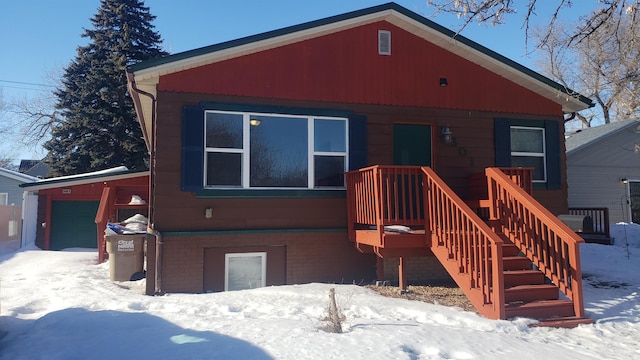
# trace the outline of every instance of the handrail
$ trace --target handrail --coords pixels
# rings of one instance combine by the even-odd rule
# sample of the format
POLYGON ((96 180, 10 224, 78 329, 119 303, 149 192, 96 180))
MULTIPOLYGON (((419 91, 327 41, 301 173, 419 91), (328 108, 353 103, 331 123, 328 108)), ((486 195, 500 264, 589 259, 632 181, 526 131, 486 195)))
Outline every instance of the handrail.
POLYGON ((485 172, 488 180, 491 219, 499 222, 503 233, 508 236, 531 261, 573 302, 576 317, 584 317, 584 308, 582 294, 582 278, 580 262, 579 245, 585 241, 540 204, 530 195, 516 184, 498 168, 487 168, 485 172))
POLYGON ((424 196, 429 228, 432 234, 431 249, 478 310, 485 316, 496 319, 505 319, 505 307, 502 250, 503 240, 478 216, 457 195, 431 168, 421 167, 425 176, 424 189, 424 196))
POLYGON ((598 207, 571 208, 570 206, 568 214, 573 215, 579 215, 590 216, 593 222, 593 232, 585 232, 583 229, 583 233, 587 233, 600 234, 606 235, 606 237, 610 237, 609 209, 605 207, 600 208, 598 207))

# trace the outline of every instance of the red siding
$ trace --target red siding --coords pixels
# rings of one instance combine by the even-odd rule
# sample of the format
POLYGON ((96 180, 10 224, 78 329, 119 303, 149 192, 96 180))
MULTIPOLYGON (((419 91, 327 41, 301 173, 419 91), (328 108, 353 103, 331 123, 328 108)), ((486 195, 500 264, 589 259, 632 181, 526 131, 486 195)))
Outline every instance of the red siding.
POLYGON ((336 33, 164 76, 160 78, 159 90, 197 93, 330 102, 393 105, 551 115, 561 114, 561 106, 546 99, 506 79, 387 22, 379 22, 336 33), (377 33, 379 29, 390 30, 392 34, 392 55, 386 56, 377 54, 377 33), (443 77, 448 79, 448 87, 441 87, 438 80, 443 77))

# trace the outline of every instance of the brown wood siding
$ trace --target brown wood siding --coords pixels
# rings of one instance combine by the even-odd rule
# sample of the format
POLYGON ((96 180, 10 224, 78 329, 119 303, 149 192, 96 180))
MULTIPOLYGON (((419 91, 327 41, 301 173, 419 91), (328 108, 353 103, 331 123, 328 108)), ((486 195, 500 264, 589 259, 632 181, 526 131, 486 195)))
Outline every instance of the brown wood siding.
MULTIPOLYGON (((158 145, 156 167, 155 222, 157 230, 166 231, 242 229, 308 228, 346 228, 346 200, 342 198, 334 199, 266 199, 254 198, 232 199, 197 199, 193 193, 180 191, 181 127, 182 107, 187 104, 196 104, 201 101, 286 106, 305 108, 347 109, 367 116, 368 126, 368 165, 393 164, 393 124, 397 122, 429 124, 433 126, 433 168, 464 200, 469 197, 469 178, 471 174, 483 172, 486 167, 495 166, 495 153, 493 125, 495 117, 505 117, 534 120, 562 119, 560 115, 553 117, 548 116, 406 107, 397 107, 373 105, 290 101, 195 94, 161 92, 158 97, 157 136, 158 145), (442 128, 448 125, 455 139, 455 145, 445 145, 440 136, 442 128), (214 213, 213 219, 204 219, 204 210, 212 206, 214 213)), ((562 209, 566 209, 566 180, 563 189, 556 191, 538 191, 533 195, 554 213, 562 213, 562 209)), ((563 169, 567 159, 561 152, 561 164, 563 169)), ((563 170, 562 179, 567 178, 563 170)))
POLYGON ((552 115, 561 113, 561 106, 469 61, 389 23, 382 21, 292 44, 167 75, 161 76, 158 88, 162 91, 169 91, 311 101, 372 104, 490 111, 497 112, 552 115), (382 29, 391 31, 392 52, 390 56, 377 55, 377 32, 382 29), (439 84, 439 78, 447 78, 448 86, 442 88, 439 84))
MULTIPOLYGON (((165 236, 163 248, 162 290, 166 292, 203 292, 206 284, 219 285, 224 277, 224 255, 222 265, 210 262, 216 260, 215 252, 219 250, 224 253, 230 250, 266 248, 273 246, 286 247, 285 268, 286 284, 297 284, 315 282, 346 283, 375 281, 375 255, 359 253, 348 239, 346 233, 338 232, 300 232, 296 233, 234 234, 226 235, 165 236), (207 257, 209 251, 213 252, 207 257)), ((276 257, 275 262, 281 264, 282 258, 276 257)), ((282 275, 274 275, 275 280, 282 275)))

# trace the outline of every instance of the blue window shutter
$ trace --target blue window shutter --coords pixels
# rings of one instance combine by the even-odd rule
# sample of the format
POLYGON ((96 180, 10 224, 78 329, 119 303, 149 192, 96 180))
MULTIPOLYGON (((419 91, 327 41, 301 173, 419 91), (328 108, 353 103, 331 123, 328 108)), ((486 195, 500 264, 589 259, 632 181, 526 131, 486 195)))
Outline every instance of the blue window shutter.
POLYGON ((362 115, 351 114, 348 119, 349 121, 349 170, 356 170, 367 166, 367 154, 368 150, 367 143, 367 120, 366 116, 362 115))
POLYGON ((500 167, 511 167, 511 156, 510 125, 511 121, 509 119, 499 118, 494 119, 495 158, 495 166, 500 167))
POLYGON ((547 189, 561 189, 560 143, 559 122, 547 120, 545 123, 545 135, 546 155, 547 177, 547 189))
POLYGON ((191 192, 201 190, 204 182, 203 178, 204 164, 204 114, 203 109, 197 106, 186 106, 183 108, 182 131, 182 147, 181 190, 191 192))

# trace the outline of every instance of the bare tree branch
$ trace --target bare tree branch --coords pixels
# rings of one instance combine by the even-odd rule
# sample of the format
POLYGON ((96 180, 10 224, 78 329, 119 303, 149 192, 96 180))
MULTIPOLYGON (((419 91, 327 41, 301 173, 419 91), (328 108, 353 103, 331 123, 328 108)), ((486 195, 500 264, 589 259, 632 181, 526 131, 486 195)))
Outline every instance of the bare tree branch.
MULTIPOLYGON (((539 0, 427 0, 427 5, 431 7, 435 14, 442 13, 454 14, 463 20, 459 32, 472 22, 489 23, 496 25, 505 23, 507 16, 518 12, 517 4, 521 4, 524 10, 524 17, 522 26, 525 30, 526 38, 524 42, 528 42, 532 21, 536 14, 536 6, 539 0)), ((623 13, 635 22, 638 16, 640 0, 599 0, 595 11, 580 17, 580 23, 570 35, 567 46, 576 42, 580 42, 589 37, 598 29, 606 24, 617 21, 623 13)), ((555 8, 545 26, 547 32, 538 40, 543 43, 555 31, 556 23, 561 17, 562 11, 570 9, 573 5, 572 0, 556 0, 555 8)))

